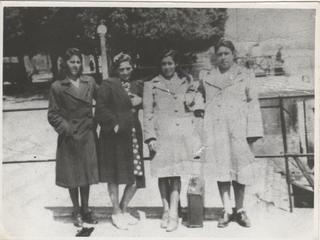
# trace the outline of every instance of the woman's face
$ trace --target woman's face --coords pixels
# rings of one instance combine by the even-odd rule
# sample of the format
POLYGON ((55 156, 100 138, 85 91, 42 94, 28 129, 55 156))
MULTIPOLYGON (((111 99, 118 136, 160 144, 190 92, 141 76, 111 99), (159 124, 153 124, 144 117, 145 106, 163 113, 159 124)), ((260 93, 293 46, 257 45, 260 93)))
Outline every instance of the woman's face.
POLYGON ((78 55, 74 55, 69 59, 67 60, 66 65, 67 63, 68 73, 72 76, 79 76, 81 68, 82 62, 81 64, 81 60, 78 55))
POLYGON ((164 77, 166 78, 170 78, 174 75, 176 67, 177 66, 175 62, 171 56, 166 56, 168 57, 164 57, 161 62, 161 71, 164 77))
POLYGON ((228 47, 221 46, 218 50, 216 54, 217 56, 217 61, 218 65, 221 70, 226 71, 233 65, 234 61, 234 56, 231 50, 232 49, 226 48, 228 47))
POLYGON ((117 71, 118 71, 118 75, 120 79, 124 81, 128 81, 130 79, 133 69, 133 68, 129 61, 127 61, 120 63, 120 64, 117 71))

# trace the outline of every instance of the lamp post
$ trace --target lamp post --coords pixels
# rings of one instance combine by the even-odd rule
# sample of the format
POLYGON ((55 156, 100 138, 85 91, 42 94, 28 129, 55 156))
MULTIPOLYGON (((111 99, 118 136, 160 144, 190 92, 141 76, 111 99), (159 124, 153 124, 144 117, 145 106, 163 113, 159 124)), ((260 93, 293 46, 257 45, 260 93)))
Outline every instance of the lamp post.
POLYGON ((101 20, 99 25, 97 28, 97 32, 100 38, 101 54, 101 61, 102 75, 102 79, 105 80, 107 79, 109 75, 108 72, 108 64, 107 55, 106 40, 107 26, 106 28, 105 21, 103 20, 101 20))

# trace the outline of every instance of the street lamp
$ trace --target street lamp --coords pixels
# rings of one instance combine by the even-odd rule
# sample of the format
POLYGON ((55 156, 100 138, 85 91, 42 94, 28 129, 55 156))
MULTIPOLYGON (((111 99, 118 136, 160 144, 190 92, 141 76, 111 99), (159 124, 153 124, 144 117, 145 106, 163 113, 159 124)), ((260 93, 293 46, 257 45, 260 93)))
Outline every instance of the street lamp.
POLYGON ((97 32, 100 38, 101 54, 101 60, 102 76, 103 80, 106 80, 108 77, 109 76, 108 71, 107 50, 106 45, 106 38, 107 28, 104 20, 101 20, 99 25, 97 28, 97 32))

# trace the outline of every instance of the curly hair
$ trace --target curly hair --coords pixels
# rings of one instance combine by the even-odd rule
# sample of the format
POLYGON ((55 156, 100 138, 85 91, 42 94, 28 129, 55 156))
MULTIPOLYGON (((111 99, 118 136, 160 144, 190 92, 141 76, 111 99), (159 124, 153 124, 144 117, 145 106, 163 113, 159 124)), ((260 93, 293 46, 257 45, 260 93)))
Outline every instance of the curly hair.
POLYGON ((134 64, 134 63, 130 55, 122 52, 120 52, 120 53, 115 56, 114 55, 113 62, 114 66, 114 70, 117 70, 119 67, 121 63, 125 62, 129 62, 132 67, 134 64))

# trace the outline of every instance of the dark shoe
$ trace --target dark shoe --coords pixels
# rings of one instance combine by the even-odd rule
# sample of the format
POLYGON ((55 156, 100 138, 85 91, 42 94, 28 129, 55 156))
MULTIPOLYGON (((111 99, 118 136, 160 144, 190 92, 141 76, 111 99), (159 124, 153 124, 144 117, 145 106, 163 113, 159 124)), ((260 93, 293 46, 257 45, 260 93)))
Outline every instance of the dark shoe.
POLYGON ((83 227, 83 228, 77 231, 76 236, 77 237, 89 237, 93 231, 94 229, 93 227, 89 228, 83 227))
POLYGON ((236 219, 239 225, 243 226, 244 227, 251 227, 251 224, 249 219, 245 211, 243 210, 237 213, 237 219, 236 219))
POLYGON ((82 220, 87 223, 92 224, 96 224, 99 222, 93 217, 93 213, 90 211, 89 211, 85 213, 80 214, 82 215, 82 220))
POLYGON ((233 214, 228 214, 230 213, 223 212, 223 215, 219 218, 217 227, 219 228, 223 228, 228 226, 228 225, 233 219, 233 214))
POLYGON ((74 226, 78 227, 82 227, 83 225, 82 217, 80 213, 78 212, 73 212, 72 214, 72 218, 74 226))

